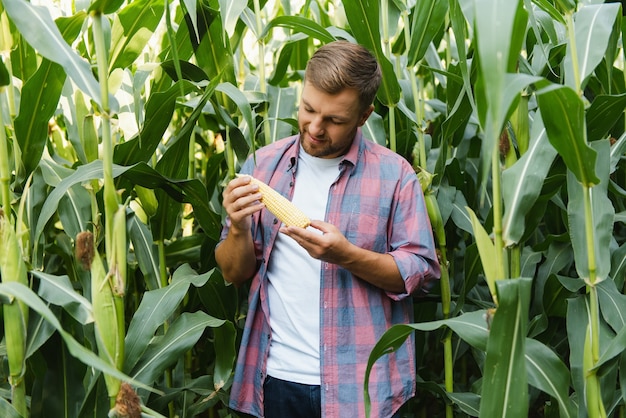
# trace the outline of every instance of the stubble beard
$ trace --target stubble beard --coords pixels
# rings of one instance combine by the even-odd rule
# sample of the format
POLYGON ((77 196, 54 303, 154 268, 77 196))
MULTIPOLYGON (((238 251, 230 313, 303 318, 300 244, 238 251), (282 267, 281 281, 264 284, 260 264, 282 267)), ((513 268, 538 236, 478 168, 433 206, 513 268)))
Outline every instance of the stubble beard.
POLYGON ((318 147, 312 147, 309 142, 305 140, 306 132, 301 131, 300 134, 299 140, 302 147, 306 153, 314 157, 321 158, 334 157, 338 156, 343 155, 347 152, 350 146, 345 147, 333 146, 331 141, 327 141, 325 137, 322 146, 318 147))

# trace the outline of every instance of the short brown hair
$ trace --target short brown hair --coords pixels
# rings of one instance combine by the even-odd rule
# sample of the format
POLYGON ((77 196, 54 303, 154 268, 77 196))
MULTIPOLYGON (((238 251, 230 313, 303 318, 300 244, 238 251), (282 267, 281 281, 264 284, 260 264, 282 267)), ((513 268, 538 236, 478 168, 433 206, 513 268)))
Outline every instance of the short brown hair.
POLYGON ((316 88, 330 94, 336 94, 347 88, 351 88, 357 90, 359 94, 360 107, 363 111, 373 102, 381 82, 382 75, 380 67, 374 55, 367 49, 361 45, 341 40, 325 44, 316 51, 308 62, 305 73, 305 82, 309 82, 316 88))

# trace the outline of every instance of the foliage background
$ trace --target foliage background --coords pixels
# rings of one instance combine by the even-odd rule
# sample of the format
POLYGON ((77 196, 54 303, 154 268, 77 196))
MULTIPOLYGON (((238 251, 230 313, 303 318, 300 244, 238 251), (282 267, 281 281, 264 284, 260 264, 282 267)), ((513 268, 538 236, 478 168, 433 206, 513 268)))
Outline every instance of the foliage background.
POLYGON ((416 304, 416 323, 391 329, 372 352, 371 363, 412 334, 418 340, 418 396, 402 409, 405 417, 498 416, 624 416, 626 323, 625 137, 626 80, 623 41, 626 30, 621 4, 570 0, 307 0, 302 2, 250 0, 107 0, 29 3, 24 0, 0 0, 0 189, 2 201, 0 264, 2 315, 0 413, 4 416, 103 417, 125 401, 137 401, 144 416, 235 416, 225 408, 239 336, 246 311, 246 289, 226 286, 212 256, 221 224, 220 188, 246 156, 262 145, 293 133, 304 64, 318 45, 340 37, 360 43, 374 51, 384 68, 384 82, 364 134, 411 160, 424 187, 444 269, 440 288, 416 304), (116 399, 122 381, 130 382, 139 398, 116 399))

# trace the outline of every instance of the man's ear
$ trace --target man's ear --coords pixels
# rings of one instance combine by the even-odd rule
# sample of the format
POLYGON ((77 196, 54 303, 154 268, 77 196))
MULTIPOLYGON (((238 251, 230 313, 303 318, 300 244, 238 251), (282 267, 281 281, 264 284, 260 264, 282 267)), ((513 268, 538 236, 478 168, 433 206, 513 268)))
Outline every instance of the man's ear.
POLYGON ((363 126, 373 111, 374 110, 374 106, 372 103, 362 114, 361 118, 359 122, 359 126, 363 126))

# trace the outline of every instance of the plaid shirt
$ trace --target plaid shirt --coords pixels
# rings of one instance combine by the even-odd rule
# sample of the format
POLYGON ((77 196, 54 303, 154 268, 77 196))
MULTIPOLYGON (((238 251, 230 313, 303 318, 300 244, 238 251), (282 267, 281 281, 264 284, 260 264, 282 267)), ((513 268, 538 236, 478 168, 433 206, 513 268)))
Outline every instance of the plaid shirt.
MULTIPOLYGON (((363 395, 364 375, 370 351, 381 336, 391 325, 413 322, 413 303, 410 295, 416 292, 425 292, 440 273, 434 243, 421 188, 414 170, 404 158, 386 148, 364 139, 359 130, 351 147, 340 164, 340 175, 331 187, 325 221, 335 225, 355 245, 372 251, 392 254, 405 282, 406 293, 398 294, 387 292, 353 276, 350 272, 336 265, 322 261, 320 307, 320 350, 322 415, 327 418, 365 416, 363 395)), ((251 283, 248 312, 232 388, 230 406, 234 409, 263 418, 263 383, 271 336, 267 290, 267 263, 281 223, 266 209, 254 214, 252 230, 259 268, 251 283)), ((389 417, 416 393, 414 341, 411 336, 397 351, 384 356, 376 362, 370 375, 369 391, 372 404, 371 417, 389 417)), ((299 143, 297 134, 256 151, 256 163, 250 156, 240 173, 251 174, 291 199, 298 159, 299 143)), ((222 240, 228 235, 228 218, 222 233, 222 240)))

